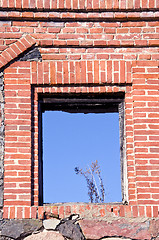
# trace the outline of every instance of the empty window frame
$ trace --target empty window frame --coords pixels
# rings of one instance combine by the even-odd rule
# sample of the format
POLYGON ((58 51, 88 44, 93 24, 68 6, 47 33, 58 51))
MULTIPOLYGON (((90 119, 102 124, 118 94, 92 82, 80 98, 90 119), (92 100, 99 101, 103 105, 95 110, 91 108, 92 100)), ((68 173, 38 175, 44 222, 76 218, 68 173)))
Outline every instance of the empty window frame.
MULTIPOLYGON (((49 110, 57 111, 61 111, 69 113, 119 113, 119 119, 120 141, 120 158, 121 172, 122 194, 122 202, 128 202, 127 193, 127 177, 126 158, 125 153, 124 120, 124 95, 120 94, 114 96, 112 95, 104 95, 98 94, 100 95, 92 95, 88 96, 84 95, 82 96, 76 95, 53 95, 55 96, 47 95, 40 95, 39 98, 39 155, 39 202, 42 206, 43 202, 43 157, 42 148, 43 150, 42 141, 42 112, 49 110)), ((54 166, 56 167, 56 162, 54 162, 54 166)), ((101 173, 104 174, 104 172, 101 173)))

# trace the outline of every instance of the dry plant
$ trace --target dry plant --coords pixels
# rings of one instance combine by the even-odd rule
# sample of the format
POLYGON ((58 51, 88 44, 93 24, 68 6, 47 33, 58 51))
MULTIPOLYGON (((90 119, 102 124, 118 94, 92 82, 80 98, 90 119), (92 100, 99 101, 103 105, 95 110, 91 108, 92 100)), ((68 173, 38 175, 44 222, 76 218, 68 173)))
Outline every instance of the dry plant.
POLYGON ((79 167, 76 167, 75 170, 76 174, 79 174, 85 177, 87 183, 88 191, 88 195, 91 203, 95 202, 96 203, 103 203, 104 201, 105 195, 105 191, 102 178, 101 176, 101 172, 100 167, 97 160, 96 161, 91 163, 91 166, 88 165, 88 168, 86 168, 86 171, 83 171, 83 169, 79 169, 79 167), (96 177, 98 180, 98 185, 96 179, 96 177))

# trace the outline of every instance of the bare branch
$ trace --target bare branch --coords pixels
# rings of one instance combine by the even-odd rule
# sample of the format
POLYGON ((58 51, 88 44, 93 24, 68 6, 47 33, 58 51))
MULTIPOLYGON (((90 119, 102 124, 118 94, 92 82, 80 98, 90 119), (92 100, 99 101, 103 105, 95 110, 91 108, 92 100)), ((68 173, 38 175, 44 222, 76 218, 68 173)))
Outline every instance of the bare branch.
POLYGON ((88 189, 88 195, 91 202, 92 203, 93 203, 94 199, 96 203, 100 202, 104 202, 105 192, 103 181, 101 175, 100 167, 99 167, 98 163, 97 159, 96 161, 91 163, 91 166, 88 165, 88 170, 86 167, 86 171, 83 171, 83 169, 79 169, 79 167, 76 167, 75 170, 76 174, 79 174, 84 176, 86 180, 88 189), (98 185, 94 175, 96 174, 99 180, 99 185, 98 185), (99 190, 100 187, 100 192, 99 190))

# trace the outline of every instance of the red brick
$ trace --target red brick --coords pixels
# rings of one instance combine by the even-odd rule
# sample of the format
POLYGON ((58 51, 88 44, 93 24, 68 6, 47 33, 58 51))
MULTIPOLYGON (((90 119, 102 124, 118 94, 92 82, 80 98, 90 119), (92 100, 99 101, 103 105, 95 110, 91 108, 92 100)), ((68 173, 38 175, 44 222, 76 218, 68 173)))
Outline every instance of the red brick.
POLYGON ((94 61, 94 83, 99 83, 99 61, 94 61))
POLYGON ((145 207, 143 206, 139 206, 139 216, 141 217, 145 216, 145 207))
POLYGON ((31 218, 36 219, 37 217, 37 207, 32 206, 31 209, 31 218))
POLYGON ((22 219, 23 217, 23 208, 21 207, 17 207, 17 219, 22 219))
POLYGON ((51 212, 56 215, 58 215, 58 207, 56 206, 52 206, 51 208, 51 212))
POLYGON ((60 206, 59 209, 59 216, 60 218, 64 218, 65 217, 64 212, 64 206, 60 206))
POLYGON ((50 78, 51 84, 55 84, 56 82, 56 74, 55 76, 56 72, 55 67, 55 62, 50 62, 50 78))
POLYGON ((152 217, 152 211, 151 206, 146 206, 146 213, 147 217, 152 217))
POLYGON ((9 218, 8 211, 9 213, 9 208, 7 207, 3 207, 3 218, 5 219, 9 218))
POLYGON ((69 74, 68 65, 68 61, 64 61, 63 64, 63 69, 64 73, 63 77, 64 81, 64 84, 68 84, 69 82, 69 74))
POLYGON ((124 206, 120 206, 119 216, 121 217, 125 217, 125 210, 124 206))
POLYGON ((158 217, 158 206, 153 206, 153 217, 158 217))
POLYGON ((107 61, 107 82, 110 83, 112 82, 112 61, 107 61))
POLYGON ((71 215, 71 206, 66 206, 65 209, 65 216, 67 217, 71 215))
POLYGON ((81 75, 82 83, 86 83, 86 62, 85 61, 81 61, 81 75))
POLYGON ((99 210, 101 217, 104 217, 106 214, 105 209, 101 209, 99 210))
POLYGON ((38 219, 44 219, 44 207, 43 206, 39 206, 38 209, 38 219))
POLYGON ((15 205, 14 207, 10 207, 10 214, 9 218, 12 219, 16 218, 15 217, 15 205))
POLYGON ((24 210, 24 214, 25 218, 28 218, 29 220, 30 216, 30 207, 25 207, 24 210))

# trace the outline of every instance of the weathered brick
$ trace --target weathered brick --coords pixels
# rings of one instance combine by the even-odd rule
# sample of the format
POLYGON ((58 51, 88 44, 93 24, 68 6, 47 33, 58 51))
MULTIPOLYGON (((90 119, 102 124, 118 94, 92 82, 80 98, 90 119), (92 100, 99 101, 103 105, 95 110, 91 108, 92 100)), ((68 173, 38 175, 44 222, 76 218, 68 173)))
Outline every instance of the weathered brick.
MULTIPOLYGON (((1 28, 0 38, 0 50, 2 54, 0 60, 0 67, 5 67, 5 165, 4 184, 5 188, 4 217, 16 218, 43 218, 44 207, 38 209, 38 217, 36 207, 31 207, 31 176, 34 187, 32 191, 32 204, 38 205, 38 94, 62 93, 85 94, 125 93, 126 145, 127 149, 126 153, 128 168, 129 206, 113 206, 113 212, 116 216, 137 217, 158 217, 158 179, 159 173, 157 164, 159 156, 158 143, 159 138, 158 125, 158 67, 159 25, 157 20, 158 14, 154 9, 158 7, 158 1, 140 0, 131 1, 119 0, 110 1, 89 0, 43 1, 39 0, 35 1, 30 0, 16 1, 2 1, 2 7, 8 7, 13 10, 0 12, 0 16, 7 19, 0 24, 1 28), (42 62, 17 61, 19 56, 34 46, 38 46, 42 56, 42 62), (34 139, 35 146, 34 164, 34 174, 31 175, 31 135, 34 139), (34 109, 34 134, 31 127, 31 104, 34 109), (31 102, 31 84, 35 92, 31 102), (17 210, 12 206, 17 204, 17 210), (16 62, 9 66, 11 61, 16 62), (36 11, 29 10, 33 7, 36 11), (63 11, 55 11, 59 8, 63 11), (128 13, 125 9, 129 9, 128 13), (154 21, 146 21, 150 19, 154 21)), ((73 206, 55 207, 61 218, 67 216, 71 213, 80 213, 85 217, 85 210, 91 210, 91 206, 73 206)), ((96 212, 94 216, 105 217, 105 208, 94 206, 96 212)), ((111 212, 112 207, 108 205, 106 209, 111 212)), ((4 119, 0 119, 0 123, 3 125, 4 119)))

